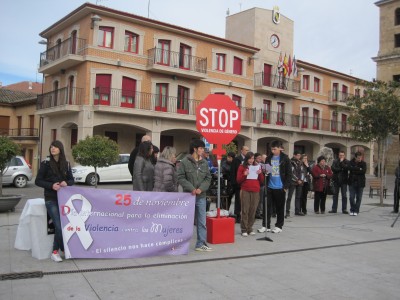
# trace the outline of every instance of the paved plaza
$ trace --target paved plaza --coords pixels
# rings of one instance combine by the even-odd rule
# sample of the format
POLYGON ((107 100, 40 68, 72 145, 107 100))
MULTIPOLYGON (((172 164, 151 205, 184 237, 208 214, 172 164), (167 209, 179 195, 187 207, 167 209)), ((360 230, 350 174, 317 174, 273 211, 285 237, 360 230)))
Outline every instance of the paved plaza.
MULTIPOLYGON (((234 244, 211 245, 215 251, 207 253, 194 251, 195 233, 189 254, 185 256, 169 256, 134 259, 116 259, 112 260, 88 259, 65 260, 58 264, 49 260, 38 260, 32 257, 30 252, 13 249, 20 215, 27 199, 41 197, 43 191, 31 183, 27 189, 4 188, 5 194, 24 193, 24 198, 14 212, 0 214, 0 299, 158 299, 400 299, 400 219, 392 229, 391 225, 397 215, 392 213, 394 176, 387 176, 388 195, 383 206, 378 206, 379 199, 376 195, 372 199, 368 197, 368 188, 365 189, 360 214, 355 217, 340 213, 320 215, 313 214, 313 198, 308 201, 308 215, 304 217, 296 216, 286 220, 281 234, 268 234, 274 242, 256 240, 266 235, 258 233, 255 237, 242 237, 237 223, 234 244), (16 278, 26 276, 26 279, 14 279, 9 273, 15 273, 16 278), (32 278, 39 275, 43 277, 32 278)), ((131 189, 131 184, 103 184, 98 188, 131 189)), ((327 198, 327 211, 331 208, 332 198, 327 198)), ((261 226, 261 220, 257 220, 255 227, 261 226)))

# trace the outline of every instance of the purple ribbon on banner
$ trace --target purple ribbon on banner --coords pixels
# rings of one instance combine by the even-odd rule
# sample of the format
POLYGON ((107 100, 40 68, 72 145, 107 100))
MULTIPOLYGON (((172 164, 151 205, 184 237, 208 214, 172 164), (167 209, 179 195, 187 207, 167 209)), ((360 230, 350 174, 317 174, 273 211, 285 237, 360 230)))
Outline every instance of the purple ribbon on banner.
POLYGON ((121 190, 97 189, 78 187, 74 186, 61 188, 58 193, 58 198, 65 251, 66 258, 133 258, 153 256, 188 254, 190 242, 193 232, 193 228, 195 204, 195 197, 188 193, 176 193, 144 192, 121 190))

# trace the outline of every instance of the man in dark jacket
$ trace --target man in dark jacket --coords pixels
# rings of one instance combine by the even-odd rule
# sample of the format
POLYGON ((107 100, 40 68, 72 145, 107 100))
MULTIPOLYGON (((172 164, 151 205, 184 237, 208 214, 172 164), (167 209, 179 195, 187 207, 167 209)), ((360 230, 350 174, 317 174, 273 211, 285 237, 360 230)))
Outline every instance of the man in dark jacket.
POLYGON ((339 194, 339 190, 342 198, 342 214, 348 214, 347 207, 347 196, 349 165, 350 162, 345 158, 345 151, 339 151, 339 157, 333 161, 331 168, 333 173, 333 177, 332 178, 333 182, 336 187, 335 192, 333 195, 333 199, 332 210, 328 213, 337 213, 338 200, 339 194))
POLYGON ((233 161, 231 168, 231 183, 235 194, 234 213, 236 217, 236 223, 240 223, 241 219, 240 218, 241 209, 240 198, 240 186, 237 182, 236 180, 237 176, 237 172, 244 159, 245 156, 249 150, 250 149, 246 146, 242 146, 241 151, 241 152, 233 161))
POLYGON ((302 189, 304 178, 304 168, 303 164, 301 160, 301 153, 295 149, 293 156, 291 160, 292 172, 292 178, 287 197, 286 204, 286 214, 285 218, 288 218, 290 215, 290 210, 293 193, 295 193, 295 215, 304 216, 304 213, 301 212, 301 201, 302 189))
MULTIPOLYGON (((129 161, 128 164, 128 168, 131 175, 133 176, 133 169, 135 160, 139 150, 139 147, 135 147, 132 151, 130 155, 129 161)), ((147 135, 144 135, 141 140, 141 143, 148 141, 152 142, 151 141, 151 137, 147 135)))
POLYGON ((363 191, 366 182, 366 178, 365 176, 367 167, 366 163, 362 160, 363 157, 361 152, 356 152, 355 157, 350 161, 349 168, 350 172, 349 177, 350 204, 351 208, 350 209, 350 216, 358 216, 359 210, 361 203, 363 191), (354 201, 356 197, 356 202, 354 201))
POLYGON ((271 153, 266 160, 266 164, 271 166, 271 172, 268 173, 267 190, 267 207, 266 211, 267 219, 267 225, 263 219, 263 227, 257 230, 260 232, 271 231, 274 233, 280 233, 284 224, 284 217, 286 193, 290 186, 292 178, 292 170, 289 157, 281 151, 281 144, 278 140, 271 143, 271 153), (274 229, 270 229, 271 218, 272 202, 275 202, 276 206, 277 220, 274 229))

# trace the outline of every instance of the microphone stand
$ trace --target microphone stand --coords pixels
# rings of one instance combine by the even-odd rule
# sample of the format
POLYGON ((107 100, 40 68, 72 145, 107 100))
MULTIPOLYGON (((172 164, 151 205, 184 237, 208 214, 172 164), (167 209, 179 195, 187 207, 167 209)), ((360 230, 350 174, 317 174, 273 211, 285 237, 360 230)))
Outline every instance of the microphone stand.
POLYGON ((268 237, 267 228, 267 217, 269 210, 269 208, 267 204, 268 203, 267 196, 267 177, 265 173, 264 182, 264 188, 263 186, 264 192, 263 198, 264 206, 265 210, 264 208, 265 213, 264 216, 263 216, 266 227, 265 236, 256 240, 260 241, 266 241, 273 242, 273 240, 272 239, 268 237))

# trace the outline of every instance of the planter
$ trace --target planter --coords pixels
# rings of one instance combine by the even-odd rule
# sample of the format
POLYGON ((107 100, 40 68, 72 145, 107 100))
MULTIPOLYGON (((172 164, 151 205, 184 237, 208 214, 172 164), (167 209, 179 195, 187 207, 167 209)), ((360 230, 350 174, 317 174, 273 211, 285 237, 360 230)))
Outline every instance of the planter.
POLYGON ((22 197, 22 195, 3 195, 5 196, 0 196, 0 212, 16 211, 15 210, 15 208, 17 204, 18 204, 22 197))

